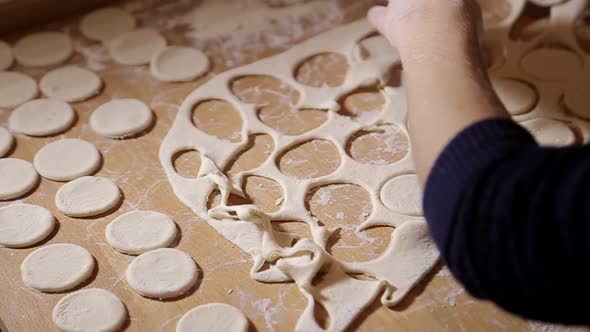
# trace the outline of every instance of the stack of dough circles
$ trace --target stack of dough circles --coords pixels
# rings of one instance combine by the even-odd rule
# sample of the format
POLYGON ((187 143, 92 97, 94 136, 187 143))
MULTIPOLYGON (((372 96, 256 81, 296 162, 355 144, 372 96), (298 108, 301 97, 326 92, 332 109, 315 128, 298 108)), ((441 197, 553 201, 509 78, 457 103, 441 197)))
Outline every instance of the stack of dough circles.
POLYGON ((180 46, 169 46, 156 53, 153 57, 150 64, 150 68, 152 75, 160 81, 169 82, 184 82, 194 80, 202 76, 208 71, 210 64, 208 57, 201 51, 193 48, 180 46))
POLYGON ((34 158, 34 165, 38 172, 45 178, 56 181, 69 181, 79 177, 95 173, 98 169, 101 163, 101 154, 94 144, 78 139, 62 139, 53 142, 46 145, 37 152, 34 158))
POLYGON ((18 106, 25 102, 34 98, 39 94, 37 83, 30 77, 24 74, 16 72, 0 72, 0 108, 13 108, 18 106))
POLYGON ((14 138, 6 128, 0 126, 0 158, 8 154, 9 150, 10 151, 14 145, 14 138))
POLYGON ((121 200, 121 192, 117 185, 110 180, 105 178, 89 176, 85 176, 67 183, 58 190, 55 197, 55 203, 58 209, 66 215, 79 218, 96 216, 111 210, 119 204, 121 200))
POLYGON ((36 67, 57 65, 64 62, 72 56, 73 52, 72 40, 68 35, 58 32, 40 32, 25 36, 16 43, 14 47, 14 55, 17 61, 24 66, 31 66, 36 67))
POLYGON ((44 246, 38 249, 29 254, 24 260, 21 265, 21 275, 24 282, 30 288, 43 292, 59 292, 72 289, 84 282, 92 275, 95 265, 94 257, 86 249, 74 244, 61 243, 44 246))
POLYGON ((154 54, 165 48, 167 44, 163 36, 159 34, 156 30, 148 28, 144 28, 140 29, 137 29, 123 33, 108 42, 108 48, 110 56, 118 63, 124 65, 141 65, 148 64, 152 58, 154 54))
POLYGON ((522 122, 521 125, 530 132, 540 146, 559 147, 568 146, 574 144, 576 141, 576 136, 572 129, 563 122, 551 119, 541 118, 537 118, 522 122))
POLYGON ((24 160, 13 158, 0 159, 0 200, 7 200, 20 197, 32 191, 39 181, 39 176, 32 164, 24 160))
POLYGON ((129 285, 141 295, 146 297, 164 299, 176 297, 185 293, 196 284, 198 273, 198 269, 191 257, 187 254, 179 250, 170 248, 161 248, 142 254, 133 260, 126 270, 126 278, 129 285))
POLYGON ((533 109, 537 100, 537 95, 534 89, 526 83, 516 80, 503 78, 499 79, 492 79, 492 84, 495 91, 507 110, 513 115, 518 115, 526 113, 533 109))
POLYGON ((49 210, 36 205, 26 204, 13 204, 0 208, 0 246, 12 248, 21 248, 33 245, 45 239, 52 231, 55 225, 55 219, 49 210))
POLYGON ((40 80, 40 88, 44 95, 53 98, 62 100, 68 102, 75 102, 85 100, 98 94, 102 87, 102 80, 96 74, 89 70, 73 65, 70 65, 52 70, 46 73, 40 80))
POLYGON ((248 331, 249 325, 249 321, 241 311, 231 305, 220 303, 211 303, 199 306, 192 309, 182 316, 176 327, 176 332, 198 332, 215 331, 238 332, 244 332, 248 331))
POLYGON ((55 306, 53 310, 52 317, 53 321, 58 328, 63 331, 91 331, 112 332, 119 331, 127 319, 128 315, 125 306, 117 296, 106 290, 95 288, 76 291, 63 297, 55 306))
POLYGON ((125 138, 135 136, 147 130, 154 121, 153 113, 147 105, 140 101, 135 99, 116 99, 99 106, 92 114, 90 120, 90 124, 94 131, 101 135, 111 138, 125 138))
POLYGON ((131 211, 120 216, 113 220, 107 227, 105 233, 107 242, 114 248, 122 253, 138 255, 152 250, 169 246, 174 240, 177 234, 176 225, 172 219, 166 215, 155 211, 131 211))
POLYGON ((15 109, 11 114, 9 120, 9 127, 13 132, 20 133, 31 136, 49 136, 59 134, 64 132, 71 128, 75 120, 76 116, 74 111, 70 105, 60 100, 54 99, 36 99, 27 102, 15 109))
POLYGON ((402 214, 412 216, 420 216, 423 214, 422 209, 422 195, 417 176, 413 174, 408 174, 396 177, 387 182, 384 186, 381 192, 381 198, 384 205, 393 211, 402 214))
POLYGON ((82 34, 89 39, 105 42, 115 37, 124 32, 130 31, 134 28, 136 23, 134 17, 125 11, 121 9, 113 7, 106 7, 93 11, 82 18, 79 28, 82 34))
POLYGON ((0 40, 0 71, 1 71, 5 70, 11 67, 14 61, 14 57, 13 54, 12 49, 9 44, 5 42, 0 40))
POLYGON ((582 60, 576 53, 566 49, 560 48, 540 48, 534 50, 523 57, 521 61, 521 65, 525 72, 534 77, 540 80, 547 81, 557 81, 571 77, 582 70, 583 66, 582 60))

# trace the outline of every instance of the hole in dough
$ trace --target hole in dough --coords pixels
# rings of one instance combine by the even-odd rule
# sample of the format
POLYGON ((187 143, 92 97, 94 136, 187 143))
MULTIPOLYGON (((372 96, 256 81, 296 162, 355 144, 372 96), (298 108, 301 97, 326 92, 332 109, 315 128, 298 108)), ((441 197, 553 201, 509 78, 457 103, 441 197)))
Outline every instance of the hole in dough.
POLYGON ((509 17, 512 11, 512 6, 509 1, 505 0, 479 0, 480 7, 481 6, 484 24, 486 26, 493 26, 498 24, 502 22, 509 17))
POLYGON ((422 216, 422 192, 416 174, 407 174, 398 176, 388 181, 381 190, 381 200, 386 207, 395 212, 406 215, 413 216, 422 216))
POLYGON ((268 126, 283 134, 293 136, 299 135, 320 127, 327 120, 328 116, 327 111, 316 109, 305 109, 297 110, 281 105, 272 105, 260 108, 258 112, 259 119, 268 126))
POLYGON ((262 134, 258 134, 249 136, 249 144, 242 152, 237 155, 237 157, 230 162, 225 173, 230 175, 254 169, 262 165, 268 158, 274 149, 274 141, 270 135, 262 134))
POLYGON ((409 153, 409 137, 396 125, 385 125, 377 127, 379 128, 373 131, 360 131, 356 133, 351 137, 347 146, 347 153, 355 160, 364 164, 375 165, 388 165, 402 160, 409 153))
MULTIPOLYGON (((276 220, 271 222, 272 229, 276 232, 281 233, 285 233, 298 238, 301 239, 305 238, 311 240, 313 239, 309 225, 303 222, 295 220, 276 220)), ((290 245, 292 246, 298 241, 296 240, 290 245)))
POLYGON ((271 76, 261 75, 246 76, 238 77, 231 82, 231 89, 233 94, 243 102, 252 104, 263 105, 288 105, 292 107, 298 103, 301 94, 297 90, 278 78, 271 76))
POLYGON ((508 111, 513 115, 520 115, 531 111, 536 106, 538 99, 538 94, 535 88, 530 84, 524 81, 508 78, 491 77, 492 85, 496 93, 508 111))
POLYGON ((317 178, 331 174, 336 171, 339 166, 341 161, 341 157, 335 145, 328 140, 314 139, 309 141, 298 144, 287 149, 279 158, 278 162, 280 171, 289 176, 300 179, 306 179, 317 178))
POLYGON ((243 188, 244 192, 249 200, 264 212, 269 213, 278 211, 282 205, 283 192, 280 184, 273 180, 267 178, 256 176, 247 176, 244 181, 243 188))
POLYGON ((555 46, 539 48, 533 50, 522 58, 520 64, 523 70, 528 74, 537 79, 545 81, 557 81, 573 77, 583 69, 583 63, 581 58, 574 52, 566 48, 555 46))
POLYGON ((369 87, 362 87, 355 90, 346 95, 339 100, 341 107, 339 113, 353 118, 362 123, 370 123, 376 120, 384 108, 385 102, 385 98, 377 86, 371 86, 369 87))
MULTIPOLYGON (((234 194, 230 194, 228 199, 227 206, 248 205, 254 204, 250 199, 238 196, 234 194)), ((217 207, 221 204, 221 195, 218 189, 213 190, 208 199, 207 205, 207 209, 211 209, 217 207)))
POLYGON ((330 326, 330 317, 328 312, 326 309, 319 301, 315 300, 314 303, 314 318, 319 327, 320 327, 324 330, 328 330, 330 326))
POLYGON ((180 176, 187 178, 197 178, 201 165, 200 151, 192 150, 184 150, 174 154, 172 162, 175 170, 180 176))
POLYGON ((510 33, 510 39, 522 41, 530 41, 536 38, 545 32, 549 24, 550 12, 551 8, 547 7, 539 6, 531 2, 527 2, 520 16, 512 26, 510 33))
POLYGON ((349 67, 348 61, 344 55, 336 53, 322 53, 310 57, 303 61, 297 68, 295 73, 295 77, 297 81, 305 85, 313 87, 322 87, 326 86, 331 87, 338 87, 344 83, 349 67))
POLYGON ((568 146, 576 143, 576 136, 574 131, 565 123, 554 119, 536 118, 519 123, 532 134, 539 145, 545 146, 558 147, 568 146))
POLYGON ((192 113, 192 121, 195 126, 205 133, 230 142, 241 142, 241 130, 243 121, 238 110, 233 105, 226 101, 222 100, 208 100, 200 103, 195 106, 192 113))

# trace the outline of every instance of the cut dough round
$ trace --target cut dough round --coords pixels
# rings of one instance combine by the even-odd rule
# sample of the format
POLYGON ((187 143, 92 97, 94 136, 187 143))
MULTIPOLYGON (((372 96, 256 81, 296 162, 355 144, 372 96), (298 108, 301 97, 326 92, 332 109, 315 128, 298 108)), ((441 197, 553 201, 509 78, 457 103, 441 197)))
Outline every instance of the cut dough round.
POLYGON ((572 129, 563 122, 555 120, 542 118, 538 118, 522 122, 521 125, 533 135, 539 145, 543 146, 560 147, 572 145, 576 142, 576 136, 572 129))
POLYGON ((4 156, 11 150, 14 145, 14 138, 7 129, 3 128, 5 127, 0 126, 0 157, 4 156))
POLYGON ((586 120, 590 120, 590 94, 588 90, 588 85, 584 84, 578 84, 569 88, 565 91, 564 100, 565 104, 570 111, 574 114, 586 120))
POLYGON ((151 60, 150 67, 151 72, 154 77, 161 81, 168 82, 183 82, 195 80, 203 75, 208 71, 210 64, 208 57, 201 51, 190 47, 174 46, 169 46, 156 53, 151 60))
POLYGON ((59 32, 40 32, 25 36, 16 43, 14 47, 14 54, 17 61, 24 66, 32 66, 36 67, 43 66, 50 66, 59 64, 65 61, 71 57, 73 53, 72 39, 67 35, 59 32))
POLYGON ((124 10, 113 7, 106 7, 93 11, 82 18, 79 28, 82 34, 89 39, 101 41, 105 42, 117 36, 122 33, 132 30, 136 26, 135 18, 130 14, 124 10))
POLYGON ((521 61, 521 65, 524 71, 535 78, 546 81, 553 81, 565 79, 572 77, 581 71, 583 66, 582 61, 579 56, 575 53, 566 49, 558 48, 540 48, 533 51, 524 56, 521 61))
POLYGON ((402 175, 394 178, 385 184, 381 192, 381 198, 384 205, 393 211, 401 214, 413 216, 419 216, 423 215, 422 208, 422 193, 419 184, 418 179, 416 175, 410 174, 412 175, 402 175))
POLYGON ((176 225, 172 219, 166 215, 155 211, 131 211, 120 216, 113 220, 106 228, 105 235, 107 242, 115 249, 123 253, 138 255, 159 248, 165 248, 173 242, 177 235, 176 225))
POLYGON ((90 119, 90 124, 94 131, 101 135, 112 138, 123 138, 133 136, 146 130, 153 123, 154 117, 152 112, 149 107, 139 100, 133 99, 118 99, 106 103, 98 107, 93 113, 90 119))
POLYGON ((230 305, 221 303, 211 303, 199 306, 192 309, 182 316, 176 327, 176 332, 199 332, 214 331, 237 332, 244 332, 248 331, 249 325, 249 321, 240 310, 230 305))
POLYGON ((15 204, 6 206, 0 208, 0 247, 3 246, 11 248, 19 248, 31 246, 45 239, 53 231, 55 224, 55 219, 50 211, 40 206, 28 204, 15 204))
POLYGON ((46 73, 40 80, 40 89, 46 96, 62 100, 68 102, 75 102, 85 100, 98 94, 102 87, 102 80, 93 72, 77 66, 70 65, 52 70, 46 73))
POLYGON ((59 134, 68 130, 73 124, 75 120, 75 113, 70 105, 62 101, 55 99, 35 99, 27 102, 20 106, 11 113, 9 120, 9 126, 12 131, 25 134, 31 136, 49 136, 59 134))
POLYGON ((55 198, 56 207, 64 214, 73 217, 89 217, 98 215, 109 211, 118 205, 121 200, 121 192, 117 185, 110 180, 105 178, 89 176, 84 176, 68 183, 62 186, 57 192, 55 198))
POLYGON ((92 288, 77 291, 63 297, 55 306, 52 314, 52 318, 57 327, 63 331, 89 331, 112 332, 119 331, 127 319, 127 312, 125 306, 118 297, 110 292, 103 289, 92 288))
POLYGON ((189 255, 179 250, 170 248, 158 249, 142 254, 133 260, 127 269, 126 276, 129 285, 142 296, 164 299, 180 296, 186 292, 195 285, 199 272, 195 263, 189 255))
POLYGON ((13 108, 18 106, 25 102, 35 98, 38 94, 38 90, 37 83, 30 77, 24 74, 16 72, 0 72, 0 108, 13 108))
POLYGON ((79 177, 95 173, 98 169, 101 163, 101 154, 94 144, 78 139, 62 139, 53 142, 46 145, 38 151, 34 158, 34 163, 36 170, 44 177, 56 181, 69 181, 79 177))
POLYGON ((33 165, 24 160, 12 158, 0 159, 0 200, 8 200, 22 196, 33 190, 39 181, 39 176, 33 165))
POLYGON ((126 32, 109 41, 108 45, 108 49, 111 56, 117 63, 125 65, 139 65, 148 64, 154 55, 166 47, 166 41, 156 30, 148 28, 144 28, 126 32))
POLYGON ((30 288, 43 292, 59 292, 71 289, 79 285, 90 277, 94 269, 95 265, 93 256, 85 248, 72 244, 61 243, 46 246, 38 249, 29 254, 22 263, 20 268, 23 281, 30 288))
POLYGON ((3 71, 11 67, 14 61, 14 57, 13 54, 12 49, 9 44, 5 42, 0 40, 0 71, 3 71))
POLYGON ((518 115, 526 113, 532 110, 537 100, 537 95, 534 89, 526 83, 512 79, 496 78, 492 80, 492 85, 498 96, 508 111, 513 115, 518 115))

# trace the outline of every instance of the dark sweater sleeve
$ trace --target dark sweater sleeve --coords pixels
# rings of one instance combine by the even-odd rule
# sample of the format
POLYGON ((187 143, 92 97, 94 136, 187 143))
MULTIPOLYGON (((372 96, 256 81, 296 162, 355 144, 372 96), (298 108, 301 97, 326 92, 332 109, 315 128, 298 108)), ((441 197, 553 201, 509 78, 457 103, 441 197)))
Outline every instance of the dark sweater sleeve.
POLYGON ((427 181, 424 193, 424 210, 432 235, 440 250, 443 259, 453 274, 472 295, 492 301, 507 310, 528 318, 570 324, 589 324, 590 320, 587 303, 590 295, 590 147, 544 148, 538 146, 528 132, 509 120, 486 120, 467 128, 451 141, 438 158, 427 181))

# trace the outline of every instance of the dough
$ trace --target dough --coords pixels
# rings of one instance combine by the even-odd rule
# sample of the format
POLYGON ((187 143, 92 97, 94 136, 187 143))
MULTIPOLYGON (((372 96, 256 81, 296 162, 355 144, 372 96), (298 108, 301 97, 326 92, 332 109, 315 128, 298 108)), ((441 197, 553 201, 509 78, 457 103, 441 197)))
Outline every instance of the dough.
POLYGON ((142 254, 133 260, 128 267, 126 273, 127 281, 131 287, 141 295, 146 297, 164 299, 177 297, 185 293, 196 284, 199 271, 193 259, 187 254, 179 250, 170 248, 161 248, 142 254))
POLYGON ((11 248, 19 248, 31 246, 45 239, 52 231, 55 225, 55 220, 50 211, 40 206, 28 204, 12 204, 0 208, 0 247, 3 246, 11 248))
POLYGON ((130 31, 123 33, 111 40, 108 44, 108 49, 111 56, 117 63, 124 65, 139 65, 148 64, 154 55, 166 47, 166 41, 156 30, 148 28, 143 28, 130 31))
POLYGON ((8 130, 1 126, 0 127, 0 158, 5 156, 10 152, 14 145, 14 138, 10 133, 8 130))
POLYGON ((588 88, 588 82, 574 85, 570 87, 565 91, 564 100, 565 104, 570 111, 574 114, 586 120, 590 120, 590 92, 588 88))
POLYGON ((84 36, 90 39, 105 42, 125 32, 132 30, 136 26, 135 18, 130 14, 124 10, 113 7, 105 7, 92 12, 83 17, 80 23, 79 29, 84 36))
POLYGON ((7 200, 20 197, 32 191, 37 185, 39 181, 39 177, 33 166, 28 162, 24 160, 12 158, 0 159, 0 200, 7 200))
POLYGON ((66 138, 52 142, 46 145, 37 152, 34 158, 34 163, 36 170, 44 177, 56 181, 69 181, 79 177, 95 173, 99 168, 101 164, 101 154, 94 144, 78 139, 70 139, 66 138))
POLYGON ((9 120, 9 127, 13 132, 22 133, 31 136, 49 136, 59 134, 64 132, 71 128, 76 118, 75 112, 70 105, 62 101, 55 99, 37 99, 27 102, 20 106, 11 113, 9 120))
POLYGON ((249 321, 240 310, 230 305, 221 303, 210 303, 195 307, 182 316, 177 325, 176 332, 206 332, 213 331, 236 332, 247 332, 249 327, 249 321))
POLYGON ((89 331, 112 332, 119 331, 128 317, 126 309, 124 305, 118 297, 110 292, 103 289, 92 288, 77 291, 63 297, 55 306, 53 310, 52 318, 57 327, 63 331, 89 331))
POLYGON ((154 121, 154 117, 152 112, 149 107, 139 100, 133 99, 116 99, 99 106, 92 114, 90 120, 90 124, 93 130, 101 135, 112 138, 124 138, 137 135, 148 129, 154 121))
POLYGON ((0 108, 13 108, 18 106, 25 102, 34 98, 38 95, 38 90, 37 83, 30 77, 24 74, 16 72, 0 72, 0 108))
POLYGON ((88 279, 91 275, 94 269, 95 265, 94 259, 90 252, 80 246, 72 244, 60 243, 45 246, 34 251, 27 256, 22 263, 20 268, 23 281, 27 286, 35 290, 43 292, 59 292, 72 289, 88 279))
POLYGON ((14 57, 13 54, 12 49, 9 44, 5 42, 0 40, 0 71, 3 71, 11 67, 14 61, 14 57))
POLYGON ((154 249, 162 248, 166 247, 172 243, 176 237, 177 233, 176 225, 172 219, 165 214, 153 211, 131 211, 120 216, 113 220, 106 228, 105 235, 107 242, 115 249, 123 253, 138 255, 154 249))
POLYGON ((93 72, 77 66, 70 65, 52 70, 45 74, 40 81, 40 89, 46 96, 62 100, 68 102, 75 102, 85 100, 98 94, 102 87, 102 80, 93 72))
POLYGON ((17 61, 24 66, 31 66, 35 67, 56 65, 64 62, 72 56, 73 52, 72 39, 67 35, 60 32, 39 32, 25 36, 16 43, 14 47, 14 54, 17 61))
POLYGON ((381 192, 381 198, 386 207, 387 207, 393 211, 406 215, 417 216, 422 216, 422 195, 417 176, 413 174, 397 176, 386 183, 381 192))
POLYGON ((524 56, 521 62, 521 65, 524 71, 535 78, 544 81, 557 81, 572 77, 582 70, 583 66, 581 59, 577 54, 568 50, 560 48, 539 48, 541 49, 536 49, 524 56))
POLYGON ((68 183, 62 186, 57 192, 55 198, 56 207, 63 213, 71 217, 87 217, 96 216, 111 210, 119 204, 122 198, 121 193, 117 185, 110 180, 100 177, 84 176, 68 183))
POLYGON ((209 58, 201 51, 190 47, 174 46, 168 46, 155 54, 151 60, 150 67, 151 72, 154 77, 161 81, 168 82, 178 82, 191 81, 200 77, 206 73, 210 66, 209 58))
POLYGON ((492 78, 492 84, 494 89, 500 99, 508 111, 513 115, 518 115, 526 113, 532 110, 537 100, 537 96, 535 90, 529 85, 523 82, 514 79, 496 78, 492 78))
POLYGON ((535 138, 539 145, 543 146, 560 147, 572 145, 577 141, 574 133, 571 128, 564 123, 563 122, 550 119, 537 118, 520 123, 521 125, 531 133, 535 138))

